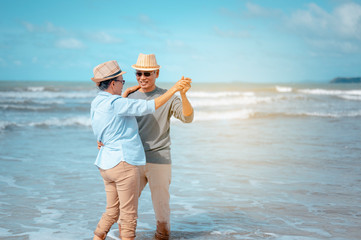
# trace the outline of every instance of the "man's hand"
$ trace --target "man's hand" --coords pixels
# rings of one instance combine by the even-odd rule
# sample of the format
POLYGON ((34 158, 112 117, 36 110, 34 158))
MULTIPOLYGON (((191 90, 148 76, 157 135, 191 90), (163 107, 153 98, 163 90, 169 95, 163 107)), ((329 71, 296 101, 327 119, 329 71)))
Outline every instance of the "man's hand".
POLYGON ((101 147, 105 145, 100 141, 97 141, 97 147, 99 151, 101 147))
POLYGON ((140 87, 141 86, 137 85, 132 87, 127 88, 123 94, 122 95, 123 99, 124 98, 128 97, 129 94, 138 90, 140 87))
POLYGON ((191 79, 192 78, 184 78, 184 76, 182 76, 182 77, 174 86, 177 91, 181 91, 182 93, 183 89, 186 89, 187 92, 190 87, 191 79))
POLYGON ((186 83, 188 84, 185 84, 183 88, 180 92, 182 94, 186 94, 186 93, 191 87, 191 83, 186 83))

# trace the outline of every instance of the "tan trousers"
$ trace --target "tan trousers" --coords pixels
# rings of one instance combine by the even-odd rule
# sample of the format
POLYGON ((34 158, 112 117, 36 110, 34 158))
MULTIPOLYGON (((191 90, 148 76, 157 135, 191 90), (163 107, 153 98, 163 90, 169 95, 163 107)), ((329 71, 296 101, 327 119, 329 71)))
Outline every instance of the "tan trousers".
POLYGON ((100 169, 100 173, 103 178, 106 194, 107 202, 106 211, 102 216, 98 224, 94 234, 103 239, 104 239, 112 226, 118 219, 120 216, 121 228, 121 236, 130 238, 135 237, 135 233, 137 222, 138 197, 139 193, 139 170, 137 166, 131 165, 123 161, 119 163, 116 167, 106 170, 100 169))
POLYGON ((171 164, 156 164, 148 163, 144 166, 139 166, 140 180, 139 197, 146 184, 149 183, 149 188, 150 188, 153 206, 157 223, 157 231, 164 235, 169 235, 170 229, 170 208, 169 204, 170 198, 169 189, 171 181, 171 164))

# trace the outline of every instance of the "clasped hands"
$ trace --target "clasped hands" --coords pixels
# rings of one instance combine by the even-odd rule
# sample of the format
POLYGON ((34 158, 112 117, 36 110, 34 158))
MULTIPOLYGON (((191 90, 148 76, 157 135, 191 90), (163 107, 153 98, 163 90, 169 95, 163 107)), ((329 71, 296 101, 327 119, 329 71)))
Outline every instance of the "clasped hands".
POLYGON ((190 78, 185 78, 183 75, 182 77, 173 87, 177 90, 175 91, 180 91, 181 94, 185 94, 191 87, 191 85, 192 79, 190 78))

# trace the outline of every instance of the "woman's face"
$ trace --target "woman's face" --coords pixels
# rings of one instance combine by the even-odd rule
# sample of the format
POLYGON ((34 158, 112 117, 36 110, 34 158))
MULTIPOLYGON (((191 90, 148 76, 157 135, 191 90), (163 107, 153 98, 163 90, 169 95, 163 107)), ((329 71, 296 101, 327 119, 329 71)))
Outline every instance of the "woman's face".
POLYGON ((122 75, 119 76, 115 79, 117 80, 114 80, 112 84, 114 84, 114 94, 119 95, 123 94, 122 93, 123 86, 124 80, 122 75))

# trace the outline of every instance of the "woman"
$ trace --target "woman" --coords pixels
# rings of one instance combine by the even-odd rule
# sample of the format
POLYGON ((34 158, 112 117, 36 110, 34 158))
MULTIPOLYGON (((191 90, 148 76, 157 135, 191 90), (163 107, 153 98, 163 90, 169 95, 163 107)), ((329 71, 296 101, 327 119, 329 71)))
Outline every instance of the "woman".
POLYGON ((138 133, 138 127, 135 116, 140 116, 152 113, 170 99, 173 94, 190 84, 191 80, 187 78, 180 80, 162 96, 150 101, 122 98, 121 95, 124 83, 123 74, 116 61, 110 61, 101 64, 95 67, 93 80, 101 90, 91 104, 91 119, 93 131, 98 141, 104 143, 99 152, 95 164, 99 169, 104 182, 107 199, 107 204, 106 211, 102 216, 94 233, 94 240, 104 240, 112 225, 117 221, 120 215, 122 240, 131 240, 135 238, 135 232, 137 221, 138 195, 139 193, 139 180, 138 165, 145 165, 145 156, 143 146, 138 133))

